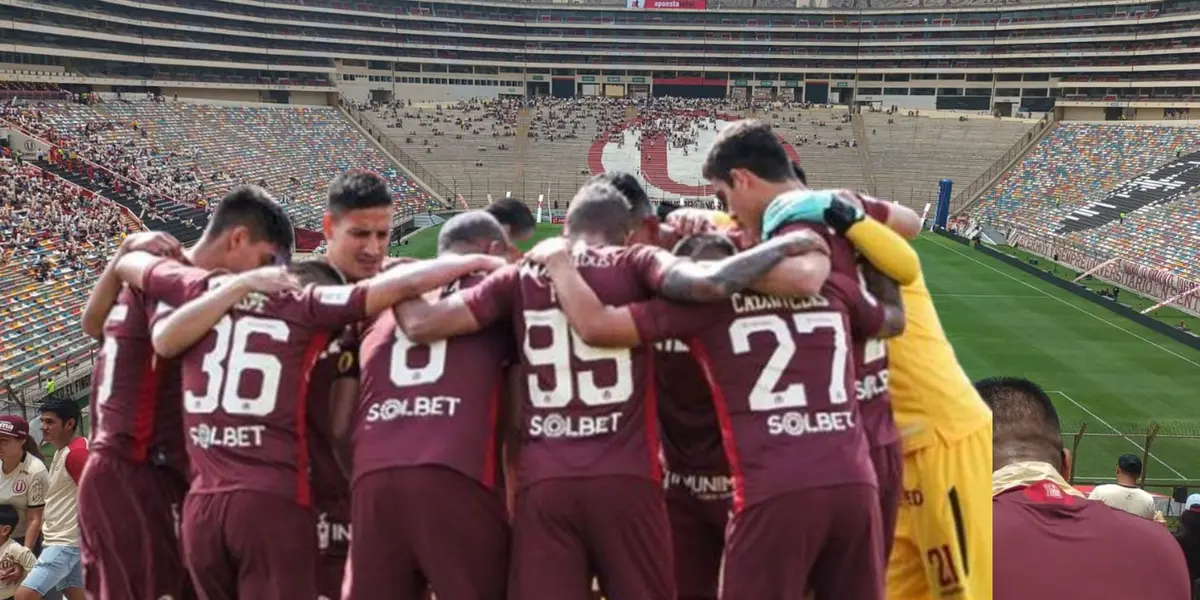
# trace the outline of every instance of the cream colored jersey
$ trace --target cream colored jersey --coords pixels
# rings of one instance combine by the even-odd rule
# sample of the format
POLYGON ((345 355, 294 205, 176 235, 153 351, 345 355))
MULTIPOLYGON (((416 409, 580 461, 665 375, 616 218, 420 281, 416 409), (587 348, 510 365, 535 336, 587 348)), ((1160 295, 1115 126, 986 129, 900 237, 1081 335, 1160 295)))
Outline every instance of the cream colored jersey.
POLYGON ((57 451, 49 471, 43 529, 45 544, 78 547, 79 543, 79 532, 77 514, 77 485, 87 458, 87 440, 82 437, 76 437, 66 446, 57 451))
POLYGON ((1109 506, 1146 519, 1152 519, 1155 514, 1155 504, 1153 496, 1144 490, 1136 487, 1130 487, 1117 484, 1104 484, 1094 488, 1088 497, 1091 500, 1097 500, 1109 506))
POLYGON ((9 504, 17 510, 20 519, 10 537, 25 538, 28 525, 27 513, 29 508, 40 508, 44 506, 48 480, 48 471, 44 463, 37 457, 26 453, 22 461, 9 473, 0 473, 0 504, 9 504))
MULTIPOLYGON (((31 551, 10 539, 0 545, 0 573, 16 565, 20 565, 24 570, 26 576, 36 563, 36 558, 31 551)), ((0 582, 0 599, 8 599, 14 596, 20 584, 20 581, 11 584, 0 582)))

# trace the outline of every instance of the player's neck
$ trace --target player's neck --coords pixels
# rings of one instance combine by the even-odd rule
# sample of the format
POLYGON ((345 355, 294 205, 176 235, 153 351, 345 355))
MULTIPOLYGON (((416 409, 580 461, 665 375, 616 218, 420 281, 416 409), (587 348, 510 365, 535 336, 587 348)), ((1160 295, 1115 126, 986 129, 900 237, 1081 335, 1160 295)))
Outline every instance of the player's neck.
POLYGON ((573 236, 571 238, 572 243, 582 243, 586 246, 591 247, 599 247, 619 245, 621 244, 615 244, 607 239, 601 234, 588 234, 586 233, 573 236))

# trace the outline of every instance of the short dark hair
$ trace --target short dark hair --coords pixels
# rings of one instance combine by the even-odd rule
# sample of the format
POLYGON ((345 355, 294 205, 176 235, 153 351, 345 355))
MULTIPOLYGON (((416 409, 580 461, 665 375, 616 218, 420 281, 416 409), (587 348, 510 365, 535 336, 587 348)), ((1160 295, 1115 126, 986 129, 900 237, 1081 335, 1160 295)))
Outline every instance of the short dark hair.
POLYGON ((592 182, 584 185, 573 198, 568 209, 566 226, 570 235, 589 234, 599 234, 609 243, 616 245, 623 244, 631 231, 634 220, 627 197, 611 184, 600 182, 592 182))
POLYGON ((290 264, 288 271, 303 284, 330 285, 341 285, 346 283, 345 277, 334 267, 323 259, 313 259, 290 264))
POLYGON ((737 253, 737 249, 730 239, 723 235, 711 233, 693 235, 683 239, 674 247, 673 254, 680 256, 685 256, 694 258, 703 253, 718 253, 724 256, 731 256, 737 253))
POLYGON ((623 194, 629 203, 631 211, 635 219, 640 220, 655 214, 647 193, 635 176, 625 171, 610 171, 595 176, 586 183, 607 183, 623 194))
POLYGON ((1061 427, 1057 412, 1049 397, 1039 385, 1027 379, 1014 377, 993 377, 976 381, 975 386, 983 401, 991 408, 993 416, 993 443, 994 455, 1003 457, 993 465, 997 469, 1012 462, 1031 460, 1046 462, 1063 471, 1061 427))
POLYGON ((1141 475, 1143 468, 1143 464, 1141 458, 1132 454, 1123 454, 1118 459, 1117 465, 1122 472, 1135 478, 1141 475))
POLYGON ((393 199, 388 183, 380 174, 364 169, 351 169, 337 176, 329 183, 327 191, 327 209, 335 218, 347 211, 361 209, 393 206, 393 199))
POLYGON ((484 210, 493 217, 502 225, 507 227, 513 236, 519 237, 535 230, 536 222, 529 206, 519 199, 507 197, 495 201, 488 205, 484 210))
POLYGON ((216 207, 207 227, 207 234, 215 236, 223 233, 236 226, 245 226, 254 241, 269 241, 290 255, 294 247, 294 229, 290 219, 284 210, 267 191, 257 185, 242 185, 235 188, 225 195, 216 207))
POLYGON ((447 251, 460 244, 470 244, 482 246, 489 242, 499 242, 505 245, 508 240, 500 221, 487 210, 474 210, 455 215, 444 223, 438 235, 438 250, 439 254, 447 251))
POLYGON ((807 187, 808 183, 806 174, 802 167, 798 163, 793 161, 792 164, 792 168, 794 176, 803 184, 807 187))
POLYGON ((780 182, 795 179, 792 163, 783 144, 767 123, 757 120, 742 120, 730 124, 720 132, 707 153, 702 168, 702 176, 710 181, 718 180, 731 184, 730 172, 736 168, 746 169, 768 182, 780 182))
MULTIPOLYGON (((15 507, 9 504, 0 504, 0 526, 8 526, 14 529, 20 520, 19 514, 15 507)), ((11 531, 9 535, 13 535, 11 531)))
POLYGON ((79 406, 73 401, 66 398, 59 398, 55 397, 47 400, 42 404, 39 410, 39 414, 51 413, 61 420, 65 426, 67 421, 73 419, 75 422, 72 429, 78 430, 81 413, 79 406))

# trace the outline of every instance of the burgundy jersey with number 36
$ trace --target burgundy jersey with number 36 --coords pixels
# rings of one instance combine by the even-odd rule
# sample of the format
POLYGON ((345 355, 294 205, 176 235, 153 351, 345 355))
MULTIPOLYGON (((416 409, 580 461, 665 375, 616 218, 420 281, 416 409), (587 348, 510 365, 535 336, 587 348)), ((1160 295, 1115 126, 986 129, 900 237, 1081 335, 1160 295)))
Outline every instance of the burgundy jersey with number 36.
MULTIPOLYGON (((307 387, 312 366, 336 329, 365 317, 365 289, 357 286, 310 286, 300 291, 272 295, 250 294, 218 322, 212 330, 182 356, 184 409, 189 458, 195 474, 190 494, 250 490, 268 492, 292 499, 303 506, 310 506, 308 443, 306 432, 307 387)), ((212 277, 197 269, 186 284, 194 297, 210 287, 220 285, 223 277, 212 277)))
MULTIPOLYGON (((585 476, 629 475, 658 480, 660 476, 652 347, 605 349, 591 347, 576 338, 559 306, 553 286, 540 267, 525 263, 498 270, 478 285, 466 291, 462 297, 479 322, 487 324, 509 317, 515 329, 520 365, 522 406, 518 481, 521 488, 546 479, 585 476)), ((622 304, 650 299, 662 285, 663 265, 673 257, 660 249, 641 245, 630 247, 594 247, 579 251, 573 258, 580 273, 605 304, 622 304)))
POLYGON ((711 386, 714 402, 725 436, 725 446, 735 484, 734 510, 738 511, 777 495, 801 489, 849 484, 877 484, 854 393, 853 331, 874 336, 882 326, 884 314, 879 304, 868 301, 855 280, 833 273, 818 297, 784 298, 748 293, 735 294, 730 300, 708 305, 682 305, 659 299, 630 307, 644 342, 683 336, 705 371, 711 386))

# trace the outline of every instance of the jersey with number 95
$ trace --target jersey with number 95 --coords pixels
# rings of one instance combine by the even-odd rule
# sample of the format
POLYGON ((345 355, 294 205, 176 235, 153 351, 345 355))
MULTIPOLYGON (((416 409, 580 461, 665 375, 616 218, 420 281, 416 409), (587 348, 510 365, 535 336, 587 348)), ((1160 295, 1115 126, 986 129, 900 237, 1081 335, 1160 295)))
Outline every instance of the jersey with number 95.
MULTIPOLYGON (((503 268, 463 294, 463 300, 482 325, 509 317, 515 329, 522 383, 521 442, 517 484, 523 488, 543 479, 584 476, 628 475, 660 480, 657 427, 653 420, 653 346, 612 349, 592 347, 576 337, 558 303, 550 280, 533 265, 503 268)), ((651 246, 628 247, 594 247, 581 250, 574 256, 578 271, 604 303, 617 305, 650 299, 661 285, 663 265, 671 255, 651 246)))
MULTIPOLYGON (((293 499, 302 506, 310 506, 308 446, 305 421, 307 389, 310 369, 337 329, 365 317, 365 289, 354 286, 310 286, 300 291, 271 295, 251 294, 226 315, 201 340, 182 355, 183 404, 188 453, 195 477, 191 487, 192 494, 248 490, 262 491, 293 499)), ((199 296, 208 286, 192 286, 192 297, 199 296)), ((194 277, 209 276, 201 270, 194 277)))
POLYGON ((709 380, 716 411, 726 433, 725 446, 735 484, 734 511, 794 490, 850 484, 877 484, 859 414, 854 375, 854 338, 876 335, 884 323, 884 308, 869 299, 854 279, 834 272, 818 297, 784 298, 747 293, 737 294, 729 301, 705 305, 687 305, 658 300, 630 307, 643 343, 674 337, 685 338, 709 380))

